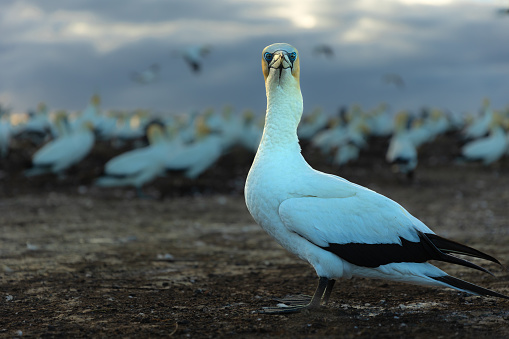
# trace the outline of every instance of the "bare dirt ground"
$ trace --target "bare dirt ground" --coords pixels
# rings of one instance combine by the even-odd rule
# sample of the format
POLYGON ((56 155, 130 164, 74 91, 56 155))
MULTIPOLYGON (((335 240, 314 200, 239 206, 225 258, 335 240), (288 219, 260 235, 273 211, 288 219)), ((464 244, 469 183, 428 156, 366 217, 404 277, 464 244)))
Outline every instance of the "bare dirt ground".
MULTIPOLYGON (((509 301, 468 295, 451 290, 412 286, 377 280, 354 279, 338 281, 328 306, 316 311, 285 315, 267 315, 256 313, 263 307, 277 304, 271 298, 300 293, 312 294, 318 281, 313 269, 281 248, 255 224, 244 205, 242 188, 253 155, 235 149, 197 181, 192 182, 175 173, 151 183, 146 191, 157 199, 142 200, 135 197, 131 189, 101 189, 91 186, 92 179, 100 174, 102 163, 123 150, 113 151, 107 144, 99 144, 83 163, 70 170, 67 177, 59 179, 50 175, 26 180, 21 173, 35 148, 19 143, 16 150, 0 164, 0 336, 7 337, 244 337, 365 337, 437 337, 480 338, 509 337, 509 301)), ((383 159, 388 140, 375 140, 357 163, 339 169, 329 165, 308 146, 303 152, 314 167, 338 174, 350 180, 369 187, 399 202, 439 234, 464 243, 496 256, 503 263, 509 266, 509 162, 507 158, 492 167, 453 164, 457 147, 452 137, 443 137, 421 149, 416 179, 412 184, 394 175, 383 159)), ((485 264, 497 277, 454 265, 438 265, 453 275, 509 295, 509 272, 493 264, 485 264)))

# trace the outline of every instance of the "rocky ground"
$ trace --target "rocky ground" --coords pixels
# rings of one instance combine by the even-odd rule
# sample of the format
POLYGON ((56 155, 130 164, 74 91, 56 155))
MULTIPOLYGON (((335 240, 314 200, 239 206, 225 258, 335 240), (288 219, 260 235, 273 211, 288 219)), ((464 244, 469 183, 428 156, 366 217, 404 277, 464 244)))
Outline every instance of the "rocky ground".
MULTIPOLYGON (((15 150, 0 165, 0 337, 228 337, 423 337, 487 338, 509 336, 509 301, 468 295, 454 291, 356 278, 337 282, 328 306, 316 311, 285 315, 266 315, 256 312, 264 306, 276 305, 272 298, 299 293, 312 294, 318 281, 313 269, 281 248, 255 224, 244 205, 242 192, 244 180, 253 155, 235 149, 195 182, 171 173, 149 185, 145 191, 156 199, 137 199, 132 189, 98 189, 91 182, 101 173, 101 167, 110 157, 123 151, 101 142, 83 163, 71 169, 64 179, 48 175, 25 180, 21 172, 27 166, 34 146, 17 142, 15 150)), ((415 180, 410 182, 393 174, 383 159, 388 140, 374 140, 358 162, 340 169, 328 164, 311 147, 304 147, 304 153, 314 167, 332 172, 373 189, 399 202, 438 233, 496 256, 504 264, 509 264, 509 162, 507 158, 490 168, 475 164, 459 165, 454 163, 455 141, 450 135, 422 148, 415 180)), ((459 266, 437 264, 452 275, 509 295, 509 273, 497 265, 473 259, 492 271, 496 277, 459 266)))

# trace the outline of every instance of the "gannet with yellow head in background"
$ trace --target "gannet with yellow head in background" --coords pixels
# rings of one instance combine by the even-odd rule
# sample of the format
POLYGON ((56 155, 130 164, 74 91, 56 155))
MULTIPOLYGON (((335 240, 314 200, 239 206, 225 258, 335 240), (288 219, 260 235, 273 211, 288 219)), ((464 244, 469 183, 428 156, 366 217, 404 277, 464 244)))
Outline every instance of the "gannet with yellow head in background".
POLYGON ((267 109, 263 135, 245 185, 245 197, 247 208, 257 223, 283 247, 311 264, 319 277, 318 286, 312 298, 305 297, 287 298, 282 300, 286 307, 265 308, 264 313, 287 313, 309 308, 315 308, 327 303, 336 278, 353 277, 379 278, 415 284, 448 287, 475 294, 495 296, 509 299, 509 297, 453 277, 426 261, 439 260, 462 265, 487 272, 484 268, 449 254, 458 253, 473 256, 499 263, 495 258, 471 248, 438 236, 423 223, 414 217, 401 206, 389 198, 339 177, 314 170, 302 156, 296 131, 304 109, 299 77, 300 71, 298 51, 287 43, 278 43, 266 47, 262 54, 262 67, 266 85, 267 109))
POLYGON ((164 126, 158 123, 151 123, 147 129, 147 137, 149 144, 147 147, 137 148, 121 154, 109 160, 104 167, 104 175, 98 178, 95 182, 96 186, 108 187, 127 186, 131 186, 135 187, 138 197, 143 198, 149 198, 150 196, 144 193, 142 187, 147 183, 164 174, 166 170, 165 163, 167 159, 171 156, 172 149, 175 145, 167 136, 165 132, 164 126))

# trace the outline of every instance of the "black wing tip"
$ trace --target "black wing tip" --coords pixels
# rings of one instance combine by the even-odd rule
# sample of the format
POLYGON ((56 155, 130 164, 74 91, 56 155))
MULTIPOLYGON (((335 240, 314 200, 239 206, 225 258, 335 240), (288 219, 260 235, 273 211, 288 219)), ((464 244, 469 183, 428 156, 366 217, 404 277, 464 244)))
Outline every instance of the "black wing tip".
POLYGON ((466 245, 461 244, 455 241, 447 239, 431 233, 420 233, 425 236, 441 251, 445 253, 454 253, 471 256, 490 261, 495 263, 505 268, 500 262, 500 261, 492 256, 473 248, 466 245))
POLYGON ((509 300, 509 296, 490 290, 468 282, 448 275, 444 275, 446 276, 430 277, 435 280, 446 284, 453 288, 458 289, 474 294, 484 296, 491 296, 505 299, 509 300))

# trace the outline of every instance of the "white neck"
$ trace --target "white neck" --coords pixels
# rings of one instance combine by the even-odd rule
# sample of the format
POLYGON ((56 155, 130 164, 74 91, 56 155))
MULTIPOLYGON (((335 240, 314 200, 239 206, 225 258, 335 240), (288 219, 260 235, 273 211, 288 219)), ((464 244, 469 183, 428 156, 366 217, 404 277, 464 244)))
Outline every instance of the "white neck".
POLYGON ((270 75, 266 82, 267 104, 267 110, 264 130, 260 145, 264 149, 284 149, 293 144, 298 146, 297 127, 301 119, 303 108, 303 100, 299 85, 295 82, 286 82, 280 85, 270 79, 270 75))

